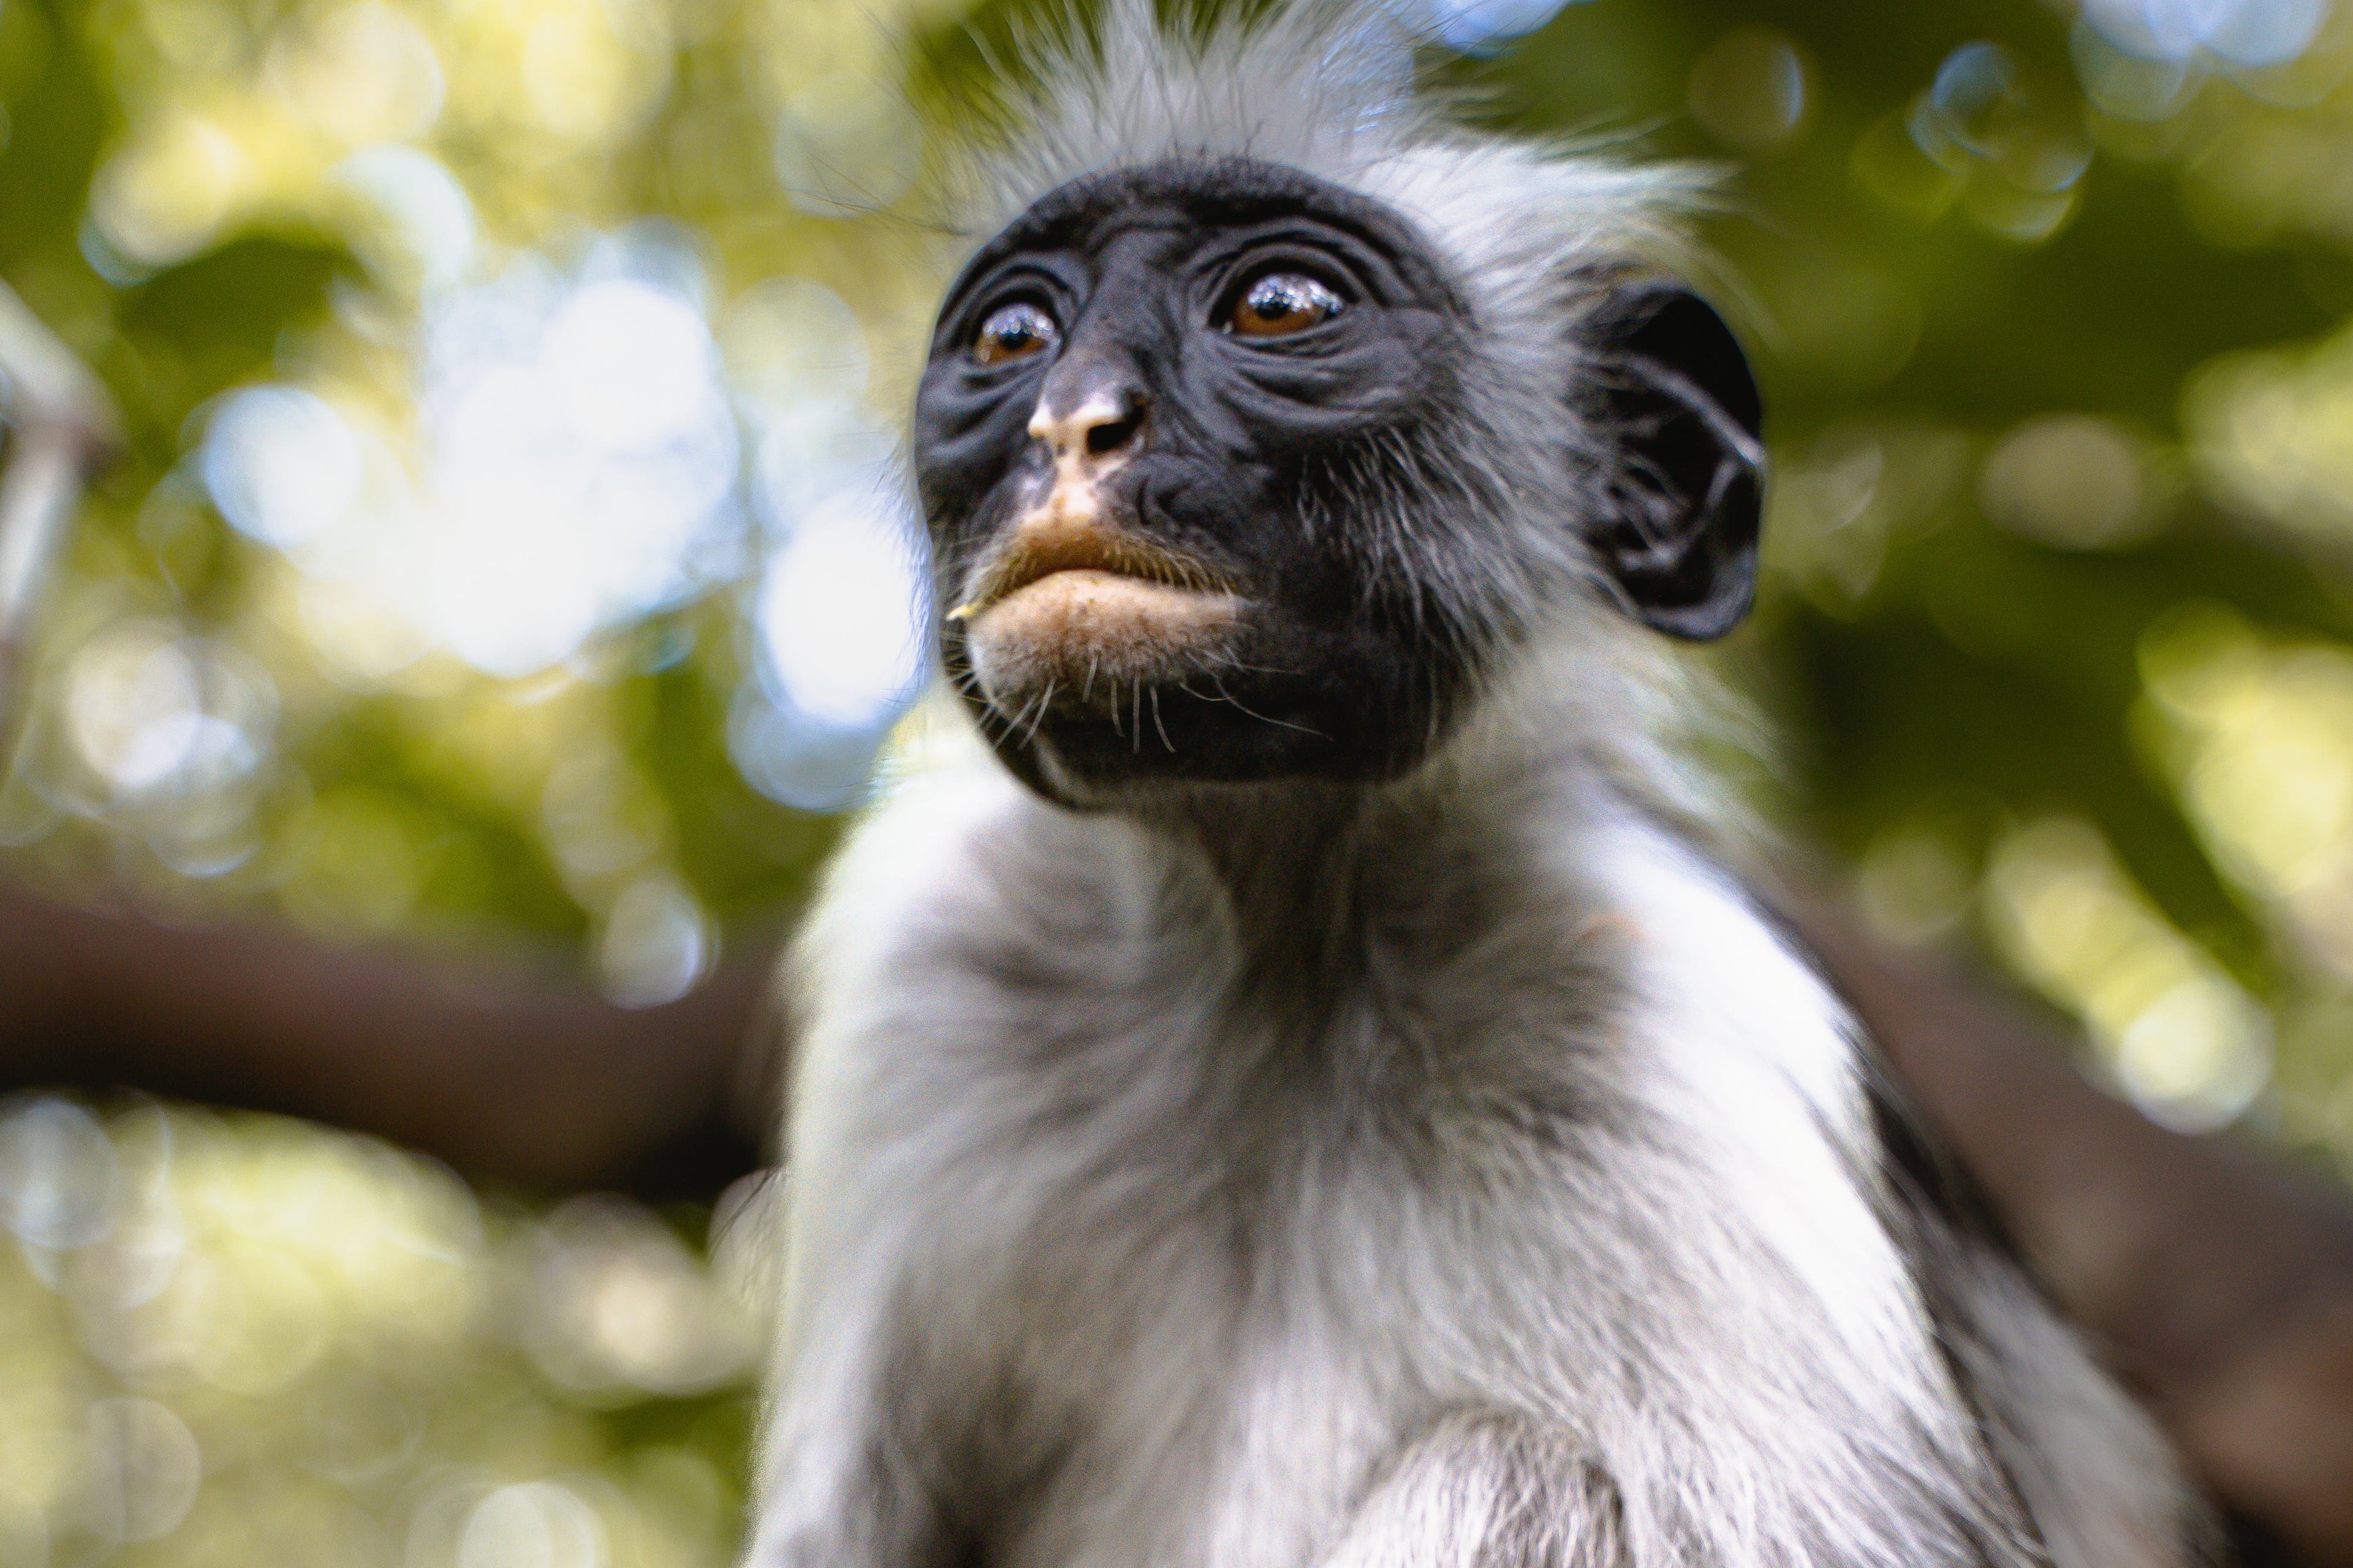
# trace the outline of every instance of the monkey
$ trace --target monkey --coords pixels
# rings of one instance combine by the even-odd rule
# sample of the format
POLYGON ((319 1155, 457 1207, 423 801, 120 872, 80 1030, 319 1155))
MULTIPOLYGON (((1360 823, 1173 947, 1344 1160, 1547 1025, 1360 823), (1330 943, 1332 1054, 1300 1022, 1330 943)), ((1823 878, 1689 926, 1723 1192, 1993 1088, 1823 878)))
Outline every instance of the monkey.
POLYGON ((1601 1565, 2171 1565, 2213 1560, 2215 1530, 2156 1427, 2063 1326, 1905 1110, 1857 1025, 1736 872, 1735 814, 1699 757, 1715 700, 1678 645, 1726 635, 1755 595, 1766 463, 1760 396, 1736 334, 1691 282, 1707 172, 1473 132, 1411 83, 1412 31, 1394 12, 1297 0, 1222 26, 1157 18, 1148 0, 1108 0, 1092 26, 1038 53, 1038 81, 966 182, 967 253, 944 297, 913 408, 910 468, 931 557, 939 690, 836 858, 788 963, 793 1029, 777 1331, 747 1552, 754 1568, 1601 1565))

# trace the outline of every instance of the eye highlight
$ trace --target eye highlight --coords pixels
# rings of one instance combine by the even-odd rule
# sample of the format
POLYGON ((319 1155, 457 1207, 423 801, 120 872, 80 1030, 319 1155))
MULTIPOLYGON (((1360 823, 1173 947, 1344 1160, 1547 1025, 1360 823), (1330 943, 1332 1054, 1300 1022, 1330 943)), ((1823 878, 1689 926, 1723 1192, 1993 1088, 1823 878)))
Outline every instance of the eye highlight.
POLYGON ((1343 310, 1344 301, 1332 289, 1309 275, 1294 272, 1273 272, 1257 279, 1243 291, 1226 327, 1229 331, 1248 337, 1277 337, 1297 333, 1326 321, 1343 310))
POLYGON ((997 309, 982 322, 972 346, 973 357, 983 365, 992 365, 1029 357, 1049 349, 1059 337, 1059 331, 1047 312, 1031 303, 1015 303, 997 309))

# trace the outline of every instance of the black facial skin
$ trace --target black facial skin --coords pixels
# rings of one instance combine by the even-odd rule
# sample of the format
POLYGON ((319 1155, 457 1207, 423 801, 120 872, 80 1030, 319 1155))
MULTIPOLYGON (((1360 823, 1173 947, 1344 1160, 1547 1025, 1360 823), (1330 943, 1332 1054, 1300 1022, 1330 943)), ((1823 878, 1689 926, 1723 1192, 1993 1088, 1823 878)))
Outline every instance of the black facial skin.
MULTIPOLYGON (((1290 169, 1239 159, 1174 162, 1080 180, 1048 195, 975 257, 946 297, 916 405, 913 454, 938 575, 944 660, 1004 761, 1034 789, 1069 801, 1056 776, 1093 798, 1143 781, 1367 780, 1393 776, 1413 766, 1445 731, 1476 673, 1455 649, 1472 639, 1344 537, 1352 510, 1335 475, 1381 470, 1380 450, 1463 431, 1457 386, 1478 329, 1426 242, 1389 209, 1290 169), (1103 527, 1197 562, 1249 604, 1242 625, 1216 668, 1122 693, 1067 691, 1036 713, 993 713, 975 680, 965 623, 946 613, 973 585, 975 565, 1043 490, 1053 458, 1027 427, 1049 391, 1057 411, 1108 395, 1132 416, 1090 438, 1090 449, 1128 454, 1101 487, 1103 527), (1229 330, 1238 303, 1269 273, 1305 274, 1339 298, 1336 313, 1292 335, 1261 337, 1229 330), (1017 303, 1039 310, 1059 334, 1036 351, 987 361, 974 350, 983 321, 1017 303)), ((1672 557, 1652 571, 1673 596, 1721 605, 1706 558, 1676 574, 1694 548, 1667 501, 1713 448, 1704 430, 1638 498, 1651 503, 1618 553, 1672 557)), ((1697 416, 1635 374, 1609 413, 1687 438, 1697 416)), ((1627 317, 1630 350, 1652 318, 1686 317, 1664 305, 1627 317)), ((1687 614, 1668 630, 1697 636, 1705 616, 1687 614)))
MULTIPOLYGON (((1445 404, 1467 321, 1420 240, 1393 215, 1329 185, 1267 164, 1171 163, 1082 181, 1049 195, 977 256, 948 295, 917 403, 915 459, 945 605, 966 586, 969 568, 1050 468, 1050 454, 1025 430, 1052 376, 1123 397, 1140 413, 1134 454, 1104 484, 1106 523, 1203 563, 1252 604, 1230 666, 1152 690, 1060 703, 1012 734, 1005 715, 981 715, 1007 763, 1042 788, 1033 746, 1042 739, 1071 777, 1096 785, 1151 777, 1206 780, 1378 776, 1409 764, 1445 694, 1407 635, 1404 598, 1363 577, 1345 552, 1303 526, 1321 458, 1445 404), (1317 279, 1343 301, 1331 319, 1289 337, 1250 337, 1223 330, 1249 286, 1272 270, 1317 279), (1059 326, 1060 342, 1029 356, 986 365, 970 351, 983 321, 1014 302, 1034 304, 1059 326)), ((944 655, 976 709, 963 625, 944 621, 944 655)))

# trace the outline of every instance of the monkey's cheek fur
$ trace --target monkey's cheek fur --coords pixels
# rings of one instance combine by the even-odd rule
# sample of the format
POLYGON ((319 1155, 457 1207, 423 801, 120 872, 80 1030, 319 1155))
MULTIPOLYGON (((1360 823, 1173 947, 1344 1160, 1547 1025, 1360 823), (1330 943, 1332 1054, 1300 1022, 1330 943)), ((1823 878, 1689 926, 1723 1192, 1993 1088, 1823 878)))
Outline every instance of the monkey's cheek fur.
POLYGON ((1057 708, 1124 709, 1135 684, 1174 683, 1225 662, 1244 625, 1247 602, 1229 594, 1187 588, 1100 570, 1076 569, 1055 572, 1010 594, 976 616, 968 632, 972 668, 990 705, 1009 715, 1045 701, 1057 708))

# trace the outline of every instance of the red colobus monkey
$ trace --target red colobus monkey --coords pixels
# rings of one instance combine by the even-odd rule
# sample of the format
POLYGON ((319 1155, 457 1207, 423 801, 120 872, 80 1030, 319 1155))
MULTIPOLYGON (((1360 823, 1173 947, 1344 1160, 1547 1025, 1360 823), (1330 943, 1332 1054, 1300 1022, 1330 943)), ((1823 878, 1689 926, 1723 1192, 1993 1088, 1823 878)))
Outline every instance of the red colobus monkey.
POLYGON ((1396 23, 1308 0, 1224 32, 1164 28, 1145 0, 1117 0, 1028 96, 1025 123, 973 181, 974 248, 944 300, 913 416, 913 463, 930 539, 944 691, 932 758, 886 788, 847 845, 799 950, 783 1307, 752 1554, 756 1568, 1451 1568, 1457 1564, 1741 1568, 2156 1568, 2206 1560, 2212 1531, 2154 1427, 2098 1370, 1911 1133, 1841 1005, 1718 862, 1710 785, 1676 746, 1703 696, 1674 646, 1728 631, 1752 598, 1764 463, 1758 395, 1734 334, 1673 273, 1703 177, 1469 133, 1398 89, 1396 23))

